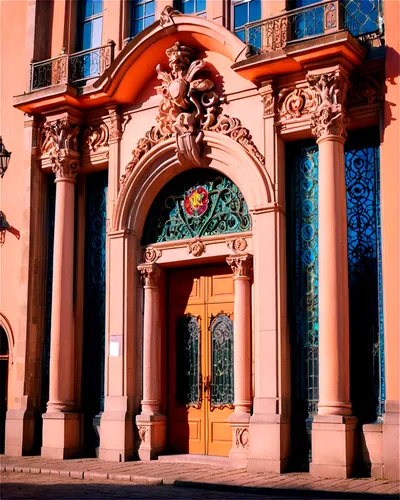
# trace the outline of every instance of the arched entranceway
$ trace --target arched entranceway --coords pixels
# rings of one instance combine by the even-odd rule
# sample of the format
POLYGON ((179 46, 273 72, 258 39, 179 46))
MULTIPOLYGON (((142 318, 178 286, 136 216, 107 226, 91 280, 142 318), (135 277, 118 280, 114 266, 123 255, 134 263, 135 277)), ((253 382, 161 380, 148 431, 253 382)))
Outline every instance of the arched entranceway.
POLYGON ((6 332, 0 324, 0 453, 4 453, 5 447, 5 426, 7 407, 8 381, 9 359, 9 347, 8 338, 6 332))

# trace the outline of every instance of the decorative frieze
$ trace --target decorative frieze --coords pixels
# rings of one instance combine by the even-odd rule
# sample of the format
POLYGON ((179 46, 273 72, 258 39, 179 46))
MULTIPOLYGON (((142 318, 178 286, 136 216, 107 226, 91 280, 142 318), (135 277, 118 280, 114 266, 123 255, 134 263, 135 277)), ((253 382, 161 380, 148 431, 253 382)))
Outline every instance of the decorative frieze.
POLYGON ((271 83, 267 83, 261 87, 259 91, 262 98, 263 104, 264 114, 264 118, 270 117, 274 115, 275 111, 275 98, 273 88, 271 83))
POLYGON ((188 244, 188 253, 194 255, 192 256, 198 257, 202 255, 206 251, 206 247, 204 243, 198 238, 196 238, 196 239, 188 244))
POLYGON ((158 265, 154 263, 150 263, 146 264, 142 264, 137 267, 141 275, 143 287, 154 288, 159 286, 160 273, 160 269, 158 265))
POLYGON ((300 117, 309 113, 316 105, 315 94, 310 88, 304 87, 306 88, 284 88, 279 92, 278 99, 278 108, 280 120, 288 120, 300 118, 300 117))
POLYGON ((356 74, 352 79, 348 99, 348 107, 364 106, 368 106, 376 103, 380 103, 384 101, 384 80, 385 82, 384 72, 373 74, 356 74))
POLYGON ((248 254, 235 254, 237 255, 228 256, 226 260, 228 264, 231 268, 234 274, 234 279, 241 278, 251 279, 252 270, 252 266, 253 262, 252 255, 248 254))
POLYGON ((100 148, 104 148, 108 147, 109 135, 109 130, 105 123, 100 124, 88 126, 85 130, 83 134, 83 145, 91 152, 96 152, 100 148))
POLYGON ((110 141, 116 141, 122 138, 122 127, 121 118, 116 108, 117 107, 109 107, 108 109, 110 121, 110 128, 109 137, 110 141))
POLYGON ((160 14, 160 18, 159 23, 160 21, 160 26, 163 27, 169 24, 173 24, 173 17, 177 16, 182 14, 171 6, 167 5, 162 11, 160 14))
POLYGON ((311 130, 317 141, 328 136, 337 136, 345 138, 347 137, 346 127, 347 123, 345 109, 343 104, 348 84, 338 68, 334 71, 326 74, 316 74, 308 73, 307 80, 311 89, 315 94, 317 106, 311 115, 311 130))

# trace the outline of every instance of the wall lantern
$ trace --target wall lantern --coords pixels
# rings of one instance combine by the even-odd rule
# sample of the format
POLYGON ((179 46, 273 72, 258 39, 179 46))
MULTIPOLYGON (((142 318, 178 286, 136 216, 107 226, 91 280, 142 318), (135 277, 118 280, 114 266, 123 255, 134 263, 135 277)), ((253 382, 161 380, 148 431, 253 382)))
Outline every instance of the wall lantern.
POLYGON ((2 178, 7 170, 11 154, 11 152, 8 152, 4 146, 3 141, 2 143, 2 138, 0 135, 0 177, 2 178))

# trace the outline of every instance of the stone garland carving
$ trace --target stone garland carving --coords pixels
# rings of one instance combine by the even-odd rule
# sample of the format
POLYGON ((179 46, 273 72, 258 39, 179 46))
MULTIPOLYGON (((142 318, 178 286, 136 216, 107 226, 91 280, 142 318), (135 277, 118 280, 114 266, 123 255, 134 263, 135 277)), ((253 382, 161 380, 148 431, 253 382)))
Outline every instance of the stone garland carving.
POLYGON ((196 239, 188 244, 188 253, 194 255, 192 256, 198 257, 202 255, 206 251, 206 247, 204 243, 198 238, 196 238, 196 239))
POLYGON ((122 126, 121 119, 119 114, 115 108, 110 108, 108 109, 110 120, 110 140, 113 141, 118 140, 121 138, 122 134, 122 126))
POLYGON ((160 273, 160 269, 158 265, 154 263, 150 263, 146 264, 142 264, 137 267, 140 273, 142 278, 142 282, 144 287, 158 287, 159 283, 160 273))
POLYGON ((86 128, 83 134, 83 142, 84 146, 88 148, 90 152, 96 152, 99 148, 104 147, 108 147, 109 136, 109 132, 108 128, 106 124, 102 123, 97 125, 90 126, 86 128))
POLYGON ((273 116, 275 111, 275 98, 272 85, 268 84, 260 88, 260 93, 262 97, 264 112, 264 117, 273 116))
POLYGON ((237 238, 231 239, 226 240, 227 245, 235 254, 242 253, 245 251, 248 245, 246 239, 241 237, 237 238))
POLYGON ((147 247, 144 251, 144 259, 146 263, 153 263, 157 261, 162 255, 162 250, 151 247, 147 247))
POLYGON ((313 74, 309 74, 307 78, 310 88, 315 94, 317 101, 317 105, 316 109, 311 115, 311 131, 317 140, 329 136, 339 136, 345 138, 347 137, 346 127, 347 123, 345 108, 343 104, 347 84, 339 70, 327 74, 317 75, 313 74))
POLYGON ((249 440, 250 442, 249 436, 249 432, 248 428, 239 428, 239 427, 235 429, 235 447, 237 448, 248 449, 249 447, 249 440))
POLYGON ((252 269, 252 255, 248 254, 241 254, 243 255, 235 254, 237 255, 228 256, 226 260, 228 264, 231 268, 234 274, 234 278, 245 278, 249 279, 251 277, 252 269))
POLYGON ((62 119, 59 119, 54 122, 45 123, 42 133, 41 142, 41 153, 50 153, 51 151, 68 150, 78 152, 78 136, 80 129, 78 125, 73 125, 67 117, 62 119))
POLYGON ((148 439, 147 438, 149 430, 150 429, 146 426, 138 426, 138 430, 139 436, 142 442, 145 443, 146 443, 148 439))
POLYGON ((222 114, 222 105, 224 98, 219 97, 215 90, 213 81, 198 74, 201 71, 205 71, 206 62, 202 60, 195 59, 195 51, 177 41, 173 46, 166 50, 169 61, 170 71, 163 71, 159 64, 156 69, 158 78, 163 83, 155 89, 162 97, 158 110, 157 123, 138 142, 132 153, 133 156, 120 180, 122 187, 142 156, 158 143, 171 137, 175 137, 177 158, 182 165, 188 167, 201 166, 201 143, 204 136, 204 131, 208 130, 227 135, 240 144, 261 163, 265 163, 264 158, 255 145, 248 130, 243 127, 238 119, 222 114))
POLYGON ((283 88, 278 95, 278 109, 281 120, 285 120, 298 118, 305 114, 309 113, 312 109, 316 107, 316 101, 314 93, 310 88, 297 88, 293 89, 289 88, 283 88))

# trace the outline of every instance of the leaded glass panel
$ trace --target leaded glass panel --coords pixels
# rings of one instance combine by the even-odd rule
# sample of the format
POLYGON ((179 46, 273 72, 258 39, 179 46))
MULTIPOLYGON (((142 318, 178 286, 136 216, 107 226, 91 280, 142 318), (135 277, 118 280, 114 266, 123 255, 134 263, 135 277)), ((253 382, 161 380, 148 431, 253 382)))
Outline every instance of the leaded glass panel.
POLYGON ((178 403, 189 406, 194 406, 199 408, 201 404, 200 371, 200 318, 187 313, 185 316, 176 319, 176 352, 177 360, 176 364, 177 368, 176 379, 176 398, 178 403))
POLYGON ((349 280, 351 376, 351 398, 354 412, 361 422, 371 422, 382 416, 385 396, 384 377, 382 272, 381 265, 380 230, 379 155, 379 137, 377 129, 367 129, 359 133, 351 134, 346 144, 345 161, 348 226, 348 258, 349 280))
POLYGON ((210 330, 211 334, 211 361, 212 365, 211 374, 211 408, 227 406, 232 406, 234 402, 234 383, 233 344, 234 336, 233 338, 234 329, 233 322, 228 315, 221 313, 216 316, 211 318, 210 330))
POLYGON ((179 175, 164 187, 155 200, 149 212, 144 229, 143 243, 147 244, 166 241, 178 240, 211 235, 246 231, 251 229, 251 219, 246 202, 240 190, 231 180, 215 171, 208 169, 196 169, 179 175))

